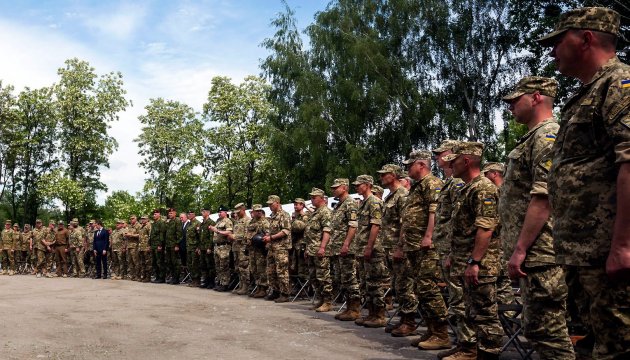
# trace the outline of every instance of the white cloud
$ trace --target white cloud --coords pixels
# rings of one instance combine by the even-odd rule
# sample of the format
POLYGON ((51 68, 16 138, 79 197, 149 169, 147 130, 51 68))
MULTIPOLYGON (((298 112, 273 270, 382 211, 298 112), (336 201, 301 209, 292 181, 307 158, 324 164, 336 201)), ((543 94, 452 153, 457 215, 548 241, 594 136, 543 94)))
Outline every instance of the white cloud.
POLYGON ((90 14, 81 18, 86 27, 93 29, 99 32, 104 36, 110 36, 119 41, 131 38, 134 32, 144 19, 146 14, 146 7, 140 4, 122 3, 118 8, 111 12, 100 13, 96 14, 90 14))

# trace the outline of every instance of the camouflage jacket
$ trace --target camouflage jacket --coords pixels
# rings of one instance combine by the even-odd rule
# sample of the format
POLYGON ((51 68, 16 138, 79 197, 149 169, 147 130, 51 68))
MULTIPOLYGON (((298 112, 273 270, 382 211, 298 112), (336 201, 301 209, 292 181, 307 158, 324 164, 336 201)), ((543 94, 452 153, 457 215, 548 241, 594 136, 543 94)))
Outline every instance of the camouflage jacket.
POLYGON ((548 180, 550 201, 554 220, 553 229, 554 246, 557 262, 561 264, 580 266, 600 266, 605 264, 611 245, 617 202, 616 186, 619 164, 630 162, 630 66, 622 63, 616 58, 611 59, 595 74, 590 82, 583 85, 574 96, 567 101, 562 110, 560 126, 553 149, 552 164, 548 180))
POLYGON ((133 225, 129 224, 125 231, 124 230, 126 245, 127 249, 133 250, 137 249, 139 242, 139 231, 141 227, 141 223, 137 222, 133 225))
POLYGON ((414 183, 411 188, 402 213, 402 236, 399 243, 399 247, 404 251, 413 251, 420 250, 422 241, 428 226, 429 214, 436 212, 439 194, 441 193, 443 182, 432 174, 428 174, 420 180, 414 183))
POLYGON ((178 217, 173 219, 167 219, 165 223, 165 246, 170 249, 172 249, 176 246, 179 246, 179 243, 182 238, 182 224, 178 217))
POLYGON ((238 245, 242 244, 246 241, 246 237, 247 227, 251 219, 250 217, 246 215, 243 218, 239 218, 234 224, 234 243, 238 245))
POLYGON ((217 224, 209 217, 204 219, 200 225, 200 244, 199 246, 203 249, 211 249, 213 246, 213 239, 214 233, 208 227, 217 224))
POLYGON ((300 249, 304 243, 304 229, 300 230, 295 229, 300 226, 298 226, 298 222, 301 222, 301 226, 305 228, 309 215, 305 210, 304 213, 300 213, 294 212, 292 213, 291 228, 291 236, 294 249, 300 249))
MULTIPOLYGON (((512 255, 521 231, 532 195, 548 196, 547 183, 548 172, 551 165, 551 151, 559 125, 551 119, 547 119, 535 127, 519 140, 515 148, 509 153, 507 166, 503 184, 500 193, 498 207, 501 225, 501 233, 504 255, 507 260, 512 255)), ((551 217, 544 225, 536 240, 528 250, 524 265, 529 267, 556 263, 553 249, 552 228, 551 217)))
POLYGON ((94 248, 93 247, 94 236, 96 231, 95 232, 94 228, 89 228, 89 226, 86 230, 86 235, 88 247, 91 252, 94 248))
POLYGON ((401 221, 402 212, 409 193, 407 189, 401 186, 394 191, 389 193, 383 201, 382 226, 379 235, 381 243, 385 249, 391 249, 398 244, 400 239, 401 221))
POLYGON ((119 229, 114 229, 111 234, 110 237, 110 242, 111 250, 116 252, 120 252, 121 251, 125 248, 124 235, 125 230, 126 229, 123 228, 119 229))
POLYGON ((82 248, 84 243, 83 240, 85 236, 84 230, 82 227, 78 227, 71 230, 69 237, 70 247, 73 248, 82 248))
POLYGON ((186 227, 185 232, 186 239, 187 251, 193 251, 197 249, 195 248, 200 248, 199 241, 199 235, 200 227, 201 223, 197 219, 193 218, 186 227))
POLYGON ((269 233, 270 229, 270 224, 267 218, 266 219, 263 215, 260 219, 252 218, 250 222, 248 223, 247 228, 246 238, 245 245, 247 246, 251 246, 251 240, 253 236, 259 233, 265 234, 265 235, 269 233))
POLYGON ((138 232, 139 236, 139 242, 138 249, 141 251, 147 251, 151 250, 151 248, 149 244, 149 240, 151 232, 152 226, 150 222, 146 222, 145 224, 141 224, 141 226, 138 232))
MULTIPOLYGON (((370 232, 372 225, 381 226, 382 222, 382 201, 372 194, 370 194, 367 198, 362 201, 358 208, 358 226, 357 231, 353 245, 353 252, 358 256, 362 256, 366 246, 367 246, 370 232)), ((383 248, 377 236, 374 245, 373 250, 379 251, 383 252, 383 248)))
POLYGON ((432 237, 432 243, 440 257, 449 253, 450 251, 450 222, 454 205, 459 191, 465 184, 461 179, 450 177, 444 181, 444 184, 438 195, 438 202, 436 210, 435 225, 432 237))
MULTIPOLYGON (((466 261, 471 255, 475 244, 475 240, 478 228, 482 228, 488 230, 494 230, 498 224, 497 203, 498 198, 496 186, 483 175, 479 175, 462 187, 455 203, 451 221, 452 230, 451 239, 451 273, 455 276, 463 276, 467 266, 466 261)), ((479 276, 498 276, 501 268, 499 239, 493 231, 487 251, 481 260, 479 268, 479 276)))
POLYGON ((149 240, 150 245, 153 250, 156 250, 158 246, 165 247, 165 236, 166 224, 164 220, 160 219, 155 221, 151 224, 149 240))
MULTIPOLYGON (((320 248, 323 234, 326 232, 331 233, 332 223, 332 212, 325 204, 311 213, 306 223, 306 228, 304 232, 306 247, 305 253, 310 256, 316 256, 320 248)), ((325 256, 331 256, 332 252, 330 246, 326 246, 325 256)))
MULTIPOLYGON (((224 231, 233 231, 233 224, 232 220, 227 217, 226 217, 222 219, 218 219, 218 221, 215 226, 217 230, 224 231)), ((230 242, 228 236, 217 233, 215 235, 215 245, 222 245, 229 244, 230 242)))
POLYGON ((42 244, 42 240, 46 241, 47 234, 46 229, 42 227, 43 228, 36 228, 32 230, 33 245, 33 249, 46 250, 46 245, 42 244))
POLYGON ((291 248, 290 226, 291 218, 287 211, 280 209, 275 213, 272 212, 269 218, 270 228, 270 235, 274 235, 278 233, 283 232, 286 236, 280 239, 271 240, 270 245, 276 249, 280 249, 287 250, 291 248))
MULTIPOLYGON (((358 227, 358 207, 356 201, 350 196, 349 196, 343 201, 339 201, 335 206, 332 213, 332 230, 330 242, 328 246, 331 250, 332 255, 339 255, 349 229, 358 227)), ((349 254, 354 254, 354 246, 352 245, 356 240, 356 235, 349 249, 349 254)))

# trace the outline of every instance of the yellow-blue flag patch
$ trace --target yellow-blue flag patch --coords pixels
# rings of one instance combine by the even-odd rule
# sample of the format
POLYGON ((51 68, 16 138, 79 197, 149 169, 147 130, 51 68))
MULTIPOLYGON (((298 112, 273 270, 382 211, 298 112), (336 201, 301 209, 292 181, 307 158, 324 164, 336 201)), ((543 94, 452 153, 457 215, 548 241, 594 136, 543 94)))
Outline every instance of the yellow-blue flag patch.
POLYGON ((625 79, 627 80, 622 80, 621 83, 621 87, 624 88, 630 88, 630 79, 625 79))

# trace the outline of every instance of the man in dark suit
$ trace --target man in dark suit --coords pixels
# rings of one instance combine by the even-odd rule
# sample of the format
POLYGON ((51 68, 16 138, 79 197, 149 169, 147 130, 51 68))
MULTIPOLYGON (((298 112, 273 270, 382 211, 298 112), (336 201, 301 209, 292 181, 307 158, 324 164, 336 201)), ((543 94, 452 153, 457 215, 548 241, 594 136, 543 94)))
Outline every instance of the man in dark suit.
POLYGON ((103 228, 102 220, 98 220, 96 223, 96 231, 94 235, 94 253, 96 260, 96 279, 101 279, 101 273, 103 274, 102 278, 107 280, 107 250, 109 246, 109 232, 103 228), (100 272, 102 268, 103 272, 100 272))

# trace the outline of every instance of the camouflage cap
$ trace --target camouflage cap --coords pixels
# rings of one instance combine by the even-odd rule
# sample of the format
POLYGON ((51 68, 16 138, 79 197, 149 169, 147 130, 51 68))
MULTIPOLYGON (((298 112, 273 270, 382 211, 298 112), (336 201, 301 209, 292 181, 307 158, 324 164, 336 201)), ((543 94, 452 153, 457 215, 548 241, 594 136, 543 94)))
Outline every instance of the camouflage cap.
POLYGON ((323 197, 327 195, 325 193, 323 190, 314 187, 309 194, 309 196, 313 197, 314 196, 319 196, 323 197))
POLYGON ((542 95, 543 95, 555 98, 557 94, 558 82, 554 79, 545 77, 533 76, 529 76, 521 79, 516 85, 513 91, 509 94, 503 97, 502 101, 509 102, 525 94, 530 94, 538 91, 542 95))
POLYGON ((79 221, 78 218, 73 218, 71 221, 71 223, 77 223, 77 225, 79 221))
POLYGON ((421 149, 419 150, 412 150, 409 155, 408 159, 404 160, 402 164, 408 165, 414 163, 415 161, 422 160, 431 160, 432 156, 431 152, 427 150, 421 149))
POLYGON ((246 205, 245 204, 241 202, 241 203, 236 204, 234 208, 236 210, 240 210, 242 208, 246 208, 246 205))
POLYGON ((117 219, 116 222, 118 224, 124 224, 125 222, 125 221, 121 219, 117 219))
POLYGON ((64 225, 65 224, 63 220, 60 220, 56 223, 59 225, 64 225))
POLYGON ((373 194, 382 194, 384 193, 384 189, 380 186, 376 185, 374 186, 373 186, 372 190, 371 190, 373 194))
POLYGON ((445 161, 451 161, 455 160, 458 156, 463 155, 469 155, 482 156, 484 145, 479 142, 462 142, 454 148, 452 154, 447 155, 442 158, 445 161))
POLYGON ((49 220, 49 225, 57 223, 55 221, 55 220, 49 220))
POLYGON ((280 202, 280 197, 276 195, 269 195, 268 197, 267 204, 271 204, 275 202, 281 203, 280 202))
POLYGON ((489 171, 495 171, 499 172, 503 174, 505 170, 505 167, 503 163, 493 162, 488 162, 483 166, 482 171, 484 174, 489 171))
POLYGON ((253 204, 252 209, 252 211, 263 211, 263 206, 260 204, 253 204))
POLYGON ((294 204, 296 203, 300 203, 305 204, 305 200, 302 198, 296 198, 296 200, 295 198, 293 202, 294 204))
POLYGON ((14 227, 18 227, 19 229, 19 224, 18 223, 14 223, 13 226, 14 227))
POLYGON ((35 223, 42 223, 42 220, 40 219, 36 219, 35 223))
POLYGON ((5 223, 6 226, 7 224, 10 225, 12 224, 12 221, 10 220, 6 220, 5 223))
POLYGON ((349 179, 345 178, 336 178, 331 186, 331 188, 335 188, 344 185, 348 186, 349 184, 349 179))
POLYGON ((367 184, 373 185, 374 184, 373 177, 369 175, 358 175, 356 179, 352 184, 354 185, 367 184))
POLYGON ((409 176, 407 171, 403 170, 402 170, 400 174, 396 177, 398 177, 398 179, 403 179, 409 176))
POLYGON ((97 222, 93 219, 89 221, 89 224, 92 225, 96 223, 97 222))
POLYGON ((402 168, 399 166, 395 164, 385 164, 381 169, 381 170, 376 171, 380 174, 385 174, 390 173, 398 177, 402 175, 402 168))
POLYGON ((593 30, 608 33, 619 36, 620 18, 620 14, 610 8, 602 7, 583 7, 566 12, 560 15, 553 31, 537 40, 540 45, 546 47, 553 46, 558 36, 571 29, 578 29, 593 30))
POLYGON ((461 141, 455 140, 447 139, 442 141, 438 147, 432 150, 433 153, 438 154, 447 151, 452 151, 454 147, 458 145, 461 141))
POLYGON ((143 215, 139 218, 142 220, 143 219, 148 220, 149 218, 149 216, 147 215, 143 215))

